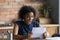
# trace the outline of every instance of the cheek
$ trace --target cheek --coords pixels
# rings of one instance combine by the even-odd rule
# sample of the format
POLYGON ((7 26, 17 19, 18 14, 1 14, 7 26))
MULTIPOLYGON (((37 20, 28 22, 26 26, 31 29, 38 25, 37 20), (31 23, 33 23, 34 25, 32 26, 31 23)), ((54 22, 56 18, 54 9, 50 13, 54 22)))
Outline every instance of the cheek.
POLYGON ((35 19, 33 18, 35 17, 31 18, 31 20, 35 19))
POLYGON ((26 21, 31 21, 35 18, 31 17, 33 18, 27 18, 26 21))

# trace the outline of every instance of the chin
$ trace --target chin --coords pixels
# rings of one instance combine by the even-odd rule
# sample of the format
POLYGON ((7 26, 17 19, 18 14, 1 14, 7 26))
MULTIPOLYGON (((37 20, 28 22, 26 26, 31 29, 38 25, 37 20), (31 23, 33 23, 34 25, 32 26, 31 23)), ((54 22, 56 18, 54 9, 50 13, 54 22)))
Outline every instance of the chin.
POLYGON ((28 24, 31 24, 31 22, 28 22, 28 24))

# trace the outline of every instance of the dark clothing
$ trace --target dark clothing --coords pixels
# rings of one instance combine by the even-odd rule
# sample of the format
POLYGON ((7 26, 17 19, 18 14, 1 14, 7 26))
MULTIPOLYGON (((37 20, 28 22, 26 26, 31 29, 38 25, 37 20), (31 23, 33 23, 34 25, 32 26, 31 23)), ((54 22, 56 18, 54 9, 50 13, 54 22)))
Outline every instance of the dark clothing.
POLYGON ((16 23, 19 27, 18 34, 21 35, 27 35, 28 32, 32 32, 32 28, 35 27, 39 27, 39 23, 35 21, 34 20, 31 24, 27 25, 24 21, 16 21, 16 23))

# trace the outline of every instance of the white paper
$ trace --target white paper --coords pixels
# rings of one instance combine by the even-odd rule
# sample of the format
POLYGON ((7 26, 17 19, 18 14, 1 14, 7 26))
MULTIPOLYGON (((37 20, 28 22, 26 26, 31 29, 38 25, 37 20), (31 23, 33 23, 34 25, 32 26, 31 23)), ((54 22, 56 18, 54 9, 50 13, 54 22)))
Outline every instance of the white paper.
POLYGON ((31 37, 34 38, 42 38, 44 36, 42 36, 45 31, 46 33, 46 28, 42 27, 33 27, 32 33, 33 33, 31 37))

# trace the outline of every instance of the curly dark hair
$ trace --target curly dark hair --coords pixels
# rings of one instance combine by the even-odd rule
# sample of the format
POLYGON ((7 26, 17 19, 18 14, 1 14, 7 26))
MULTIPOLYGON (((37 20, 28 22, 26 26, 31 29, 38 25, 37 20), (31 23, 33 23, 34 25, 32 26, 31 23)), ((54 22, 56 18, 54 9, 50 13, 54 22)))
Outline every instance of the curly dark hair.
POLYGON ((35 18, 36 12, 36 11, 33 7, 29 6, 23 6, 19 11, 18 15, 20 19, 24 19, 25 15, 31 12, 33 12, 35 18))

